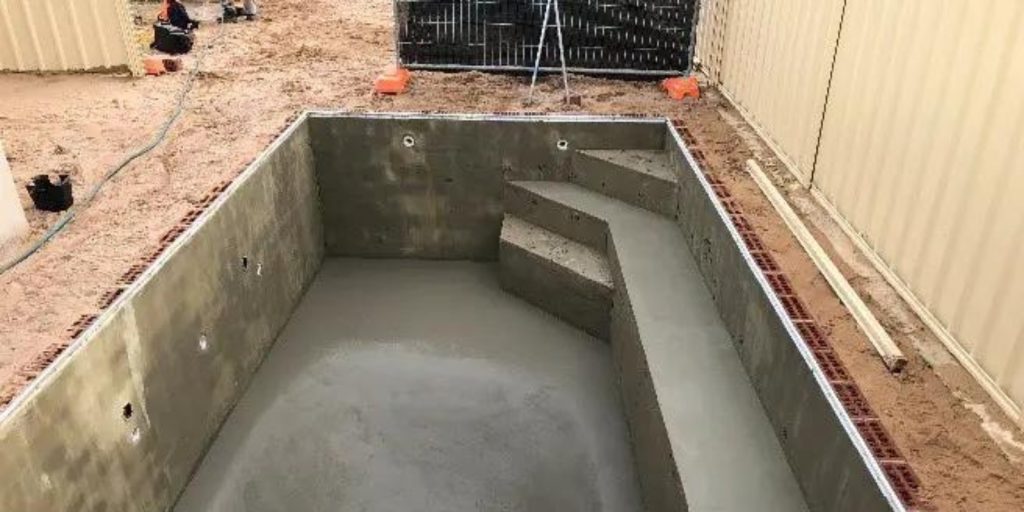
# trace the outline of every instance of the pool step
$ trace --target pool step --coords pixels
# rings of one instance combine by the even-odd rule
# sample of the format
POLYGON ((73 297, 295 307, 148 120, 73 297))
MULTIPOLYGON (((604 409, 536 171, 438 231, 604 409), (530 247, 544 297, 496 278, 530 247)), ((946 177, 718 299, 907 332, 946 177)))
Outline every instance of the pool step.
POLYGON ((574 155, 569 181, 594 191, 656 213, 667 216, 673 216, 676 207, 677 181, 667 153, 663 151, 643 150, 578 150, 574 155))
POLYGON ((511 215, 593 249, 604 255, 607 251, 607 225, 604 220, 540 193, 536 189, 535 184, 548 183, 533 181, 507 181, 504 190, 504 204, 506 215, 511 215))
POLYGON ((611 271, 605 253, 511 215, 506 215, 502 226, 499 250, 499 276, 503 288, 588 333, 602 339, 608 339, 609 324, 613 290, 611 271))
POLYGON ((505 183, 505 212, 593 248, 607 256, 614 285, 609 335, 633 442, 633 451, 648 511, 700 510, 807 510, 799 488, 758 397, 748 377, 679 227, 671 218, 572 182, 517 181, 505 183))

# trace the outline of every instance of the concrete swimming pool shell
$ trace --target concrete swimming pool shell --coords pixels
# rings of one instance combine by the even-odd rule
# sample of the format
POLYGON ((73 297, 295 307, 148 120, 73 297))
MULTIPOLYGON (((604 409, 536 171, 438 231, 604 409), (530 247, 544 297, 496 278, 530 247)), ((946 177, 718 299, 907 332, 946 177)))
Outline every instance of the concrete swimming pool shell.
POLYGON ((126 274, 97 317, 83 319, 62 352, 0 417, 0 507, 4 510, 717 510, 905 510, 916 506, 916 479, 822 335, 720 183, 703 174, 678 129, 665 119, 506 115, 351 114, 313 111, 302 116, 241 176, 209 193, 153 255, 126 274))

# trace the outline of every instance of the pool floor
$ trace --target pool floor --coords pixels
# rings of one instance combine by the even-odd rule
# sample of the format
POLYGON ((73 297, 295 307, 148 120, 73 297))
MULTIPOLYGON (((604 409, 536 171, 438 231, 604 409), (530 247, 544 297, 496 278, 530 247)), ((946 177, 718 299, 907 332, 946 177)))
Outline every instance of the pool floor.
POLYGON ((176 505, 175 511, 451 511, 455 510, 508 511, 622 511, 642 509, 609 346, 500 290, 495 265, 463 262, 328 259, 176 505))

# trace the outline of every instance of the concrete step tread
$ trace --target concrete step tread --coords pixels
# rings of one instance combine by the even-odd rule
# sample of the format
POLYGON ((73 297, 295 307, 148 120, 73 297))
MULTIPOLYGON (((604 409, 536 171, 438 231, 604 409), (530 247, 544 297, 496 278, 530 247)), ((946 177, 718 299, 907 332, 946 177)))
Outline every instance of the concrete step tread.
POLYGON ((682 233, 675 221, 571 183, 525 181, 508 184, 567 207, 606 221, 614 257, 629 299, 669 438, 691 510, 807 510, 798 487, 765 412, 727 333, 682 233))
POLYGON ((619 210, 631 211, 637 214, 651 214, 640 208, 619 200, 573 183, 556 181, 508 181, 507 185, 525 190, 531 193, 559 203, 588 214, 602 218, 614 214, 619 210))
POLYGON ((591 248, 511 215, 505 215, 501 232, 501 242, 514 245, 566 269, 609 290, 613 290, 613 281, 606 255, 591 248))
POLYGON ((639 172, 670 183, 676 183, 676 177, 672 168, 667 152, 654 150, 578 150, 580 154, 605 161, 633 171, 639 172))

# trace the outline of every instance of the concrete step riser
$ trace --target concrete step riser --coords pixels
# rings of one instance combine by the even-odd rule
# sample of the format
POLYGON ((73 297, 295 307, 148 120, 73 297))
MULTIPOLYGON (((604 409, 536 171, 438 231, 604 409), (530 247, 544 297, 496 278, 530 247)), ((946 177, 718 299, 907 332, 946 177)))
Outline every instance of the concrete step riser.
POLYGON ((505 212, 560 235, 604 253, 607 249, 607 224, 603 220, 563 204, 538 195, 517 185, 513 182, 506 182, 504 192, 505 212))
POLYGON ((612 306, 611 290, 602 287, 572 272, 572 270, 530 252, 516 245, 502 241, 499 250, 499 277, 503 288, 551 314, 599 339, 607 340, 609 336, 610 311, 612 306))
POLYGON ((656 213, 670 217, 675 216, 677 188, 675 183, 584 153, 578 152, 573 156, 569 177, 569 181, 594 191, 656 213))

